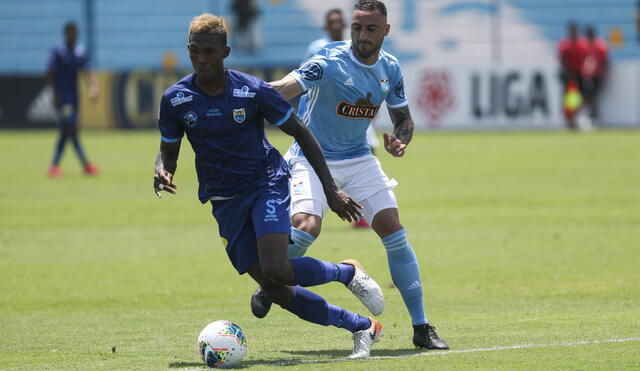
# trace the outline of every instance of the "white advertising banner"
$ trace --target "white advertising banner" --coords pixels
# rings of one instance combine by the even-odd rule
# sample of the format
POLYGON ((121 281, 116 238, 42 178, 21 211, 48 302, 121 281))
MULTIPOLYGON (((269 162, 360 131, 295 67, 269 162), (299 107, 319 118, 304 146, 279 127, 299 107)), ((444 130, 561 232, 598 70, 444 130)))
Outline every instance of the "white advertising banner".
MULTIPOLYGON (((403 67, 405 90, 417 130, 445 129, 450 130, 511 130, 560 129, 565 128, 562 100, 562 87, 557 66, 553 64, 538 66, 487 66, 469 67, 425 66, 418 64, 410 64, 403 67)), ((601 123, 605 126, 640 126, 640 66, 633 64, 617 64, 612 69, 609 80, 602 92, 600 100, 601 123)), ((380 129, 390 130, 391 124, 387 112, 381 110, 376 120, 376 126, 380 129)))

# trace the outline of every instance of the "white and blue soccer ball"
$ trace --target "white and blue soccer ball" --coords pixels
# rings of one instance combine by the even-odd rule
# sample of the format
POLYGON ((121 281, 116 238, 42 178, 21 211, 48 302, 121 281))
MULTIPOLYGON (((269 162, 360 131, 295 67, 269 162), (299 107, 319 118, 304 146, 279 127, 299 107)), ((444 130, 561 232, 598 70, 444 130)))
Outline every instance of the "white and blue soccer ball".
POLYGON ((237 325, 229 321, 219 320, 208 324, 201 332, 198 338, 198 350, 201 358, 210 368, 223 368, 235 366, 242 361, 247 352, 247 342, 243 330, 237 325))

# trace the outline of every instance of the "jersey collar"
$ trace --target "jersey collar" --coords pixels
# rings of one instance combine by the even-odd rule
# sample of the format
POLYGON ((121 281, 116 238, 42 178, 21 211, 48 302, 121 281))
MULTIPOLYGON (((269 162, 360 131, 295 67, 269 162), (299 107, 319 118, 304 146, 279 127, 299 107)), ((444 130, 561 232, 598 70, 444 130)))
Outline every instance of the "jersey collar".
POLYGON ((353 52, 352 43, 350 40, 348 43, 349 51, 349 55, 353 62, 360 66, 364 68, 369 68, 369 69, 373 68, 377 65, 380 60, 381 56, 381 49, 378 55, 378 58, 375 63, 371 65, 365 64, 359 61, 353 52))

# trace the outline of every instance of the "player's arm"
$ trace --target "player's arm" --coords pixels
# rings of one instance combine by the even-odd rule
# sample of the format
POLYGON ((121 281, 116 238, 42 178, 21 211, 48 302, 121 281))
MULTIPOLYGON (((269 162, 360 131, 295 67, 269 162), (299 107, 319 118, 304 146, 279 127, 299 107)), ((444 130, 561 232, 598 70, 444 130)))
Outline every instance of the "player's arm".
POLYGON ((155 162, 155 171, 153 187, 156 194, 160 199, 162 196, 160 191, 165 191, 174 194, 176 193, 177 185, 173 183, 173 179, 177 166, 177 162, 179 154, 181 141, 179 140, 172 143, 161 141, 160 149, 155 162))
POLYGON ((298 96, 303 92, 303 88, 294 77, 290 73, 283 78, 279 80, 268 83, 286 100, 290 100, 298 96))
POLYGON ((351 222, 362 216, 360 210, 362 207, 348 195, 337 188, 328 168, 321 148, 316 139, 306 125, 293 113, 289 119, 279 126, 282 131, 295 138, 305 156, 315 171, 319 178, 326 196, 329 207, 344 220, 351 222))
POLYGON ((408 105, 399 108, 389 109, 389 113, 394 126, 394 130, 392 135, 384 133, 385 150, 395 157, 402 157, 405 153, 406 147, 411 140, 413 135, 414 126, 414 122, 411 116, 408 105))

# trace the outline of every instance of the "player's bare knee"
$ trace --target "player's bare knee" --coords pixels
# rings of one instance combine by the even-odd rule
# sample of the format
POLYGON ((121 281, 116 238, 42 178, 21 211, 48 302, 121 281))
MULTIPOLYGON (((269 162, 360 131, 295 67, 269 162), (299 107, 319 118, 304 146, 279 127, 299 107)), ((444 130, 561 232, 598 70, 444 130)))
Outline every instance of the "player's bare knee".
POLYGON ((294 228, 301 230, 311 235, 316 238, 318 237, 321 231, 321 221, 322 219, 318 216, 309 214, 299 213, 292 216, 292 224, 294 228))
POLYGON ((290 264, 280 264, 276 263, 274 264, 270 264, 262 265, 262 272, 267 279, 272 282, 276 285, 280 285, 285 286, 291 284, 293 280, 294 274, 293 270, 290 264))

